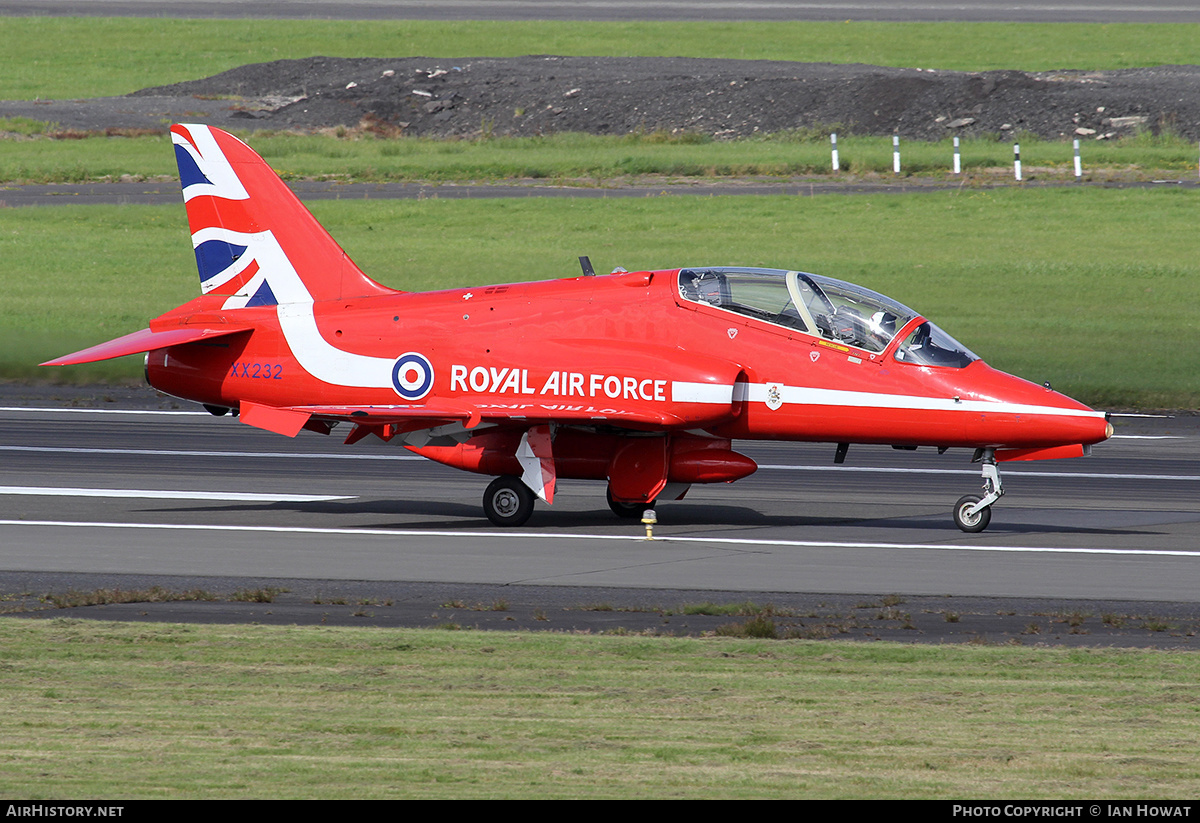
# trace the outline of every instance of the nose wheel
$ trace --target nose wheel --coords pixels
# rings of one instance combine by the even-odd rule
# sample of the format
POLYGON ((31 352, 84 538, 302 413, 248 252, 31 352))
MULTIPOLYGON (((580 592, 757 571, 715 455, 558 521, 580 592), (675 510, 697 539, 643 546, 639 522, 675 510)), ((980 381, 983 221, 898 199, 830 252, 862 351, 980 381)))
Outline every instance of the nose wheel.
POLYGON ((991 514, 990 507, 977 508, 982 499, 979 495, 965 495, 958 500, 953 511, 953 518, 956 526, 961 530, 968 533, 976 533, 984 531, 990 523, 991 514))
POLYGON ((990 523, 992 504, 1004 494, 995 459, 994 448, 982 449, 977 459, 981 462, 984 495, 967 495, 960 498, 955 505, 953 512, 953 518, 956 526, 965 533, 978 533, 984 531, 990 523))

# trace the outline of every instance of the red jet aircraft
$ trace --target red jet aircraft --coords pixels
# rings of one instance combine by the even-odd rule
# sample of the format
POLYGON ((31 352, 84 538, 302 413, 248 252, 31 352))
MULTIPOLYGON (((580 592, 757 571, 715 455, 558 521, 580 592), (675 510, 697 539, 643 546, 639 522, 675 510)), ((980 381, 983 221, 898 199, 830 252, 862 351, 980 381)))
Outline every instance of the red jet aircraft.
POLYGON ((371 435, 452 467, 496 477, 484 493, 484 512, 495 525, 518 526, 529 518, 536 496, 552 503, 557 478, 607 480, 609 505, 618 516, 638 517, 657 499, 678 499, 695 483, 731 482, 755 472, 755 462, 731 448, 735 439, 836 443, 835 462, 842 462, 850 443, 973 449, 982 467, 984 494, 963 496, 952 511, 959 529, 983 531, 1002 489, 996 462, 1080 456, 1113 433, 1105 415, 1049 389, 994 370, 923 316, 892 299, 851 283, 793 270, 708 266, 594 276, 585 257, 583 277, 412 294, 387 288, 366 277, 256 152, 235 137, 204 125, 175 125, 171 130, 203 295, 151 321, 149 328, 43 364, 65 366, 145 352, 147 382, 163 392, 200 403, 216 415, 232 410, 245 423, 292 437, 304 429, 328 435, 339 422, 351 425, 346 444, 371 435))

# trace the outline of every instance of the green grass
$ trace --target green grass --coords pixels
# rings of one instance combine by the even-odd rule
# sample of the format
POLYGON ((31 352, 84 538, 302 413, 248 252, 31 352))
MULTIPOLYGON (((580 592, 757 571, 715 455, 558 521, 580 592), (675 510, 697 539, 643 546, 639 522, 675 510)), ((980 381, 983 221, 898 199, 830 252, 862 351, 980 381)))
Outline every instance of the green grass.
POLYGON ((166 18, 100 18, 0 17, 0 51, 6 70, 0 73, 0 99, 55 99, 123 94, 145 87, 207 76, 248 63, 317 55, 363 57, 431 56, 435 57, 514 56, 529 54, 594 55, 662 55, 874 64, 963 70, 1010 69, 1036 70, 1121 68, 1194 62, 1200 26, 1193 24, 1146 25, 978 23, 767 22, 635 22, 371 21, 286 20, 282 21, 194 20, 166 18))
POLYGON ((141 624, 0 619, 0 736, 4 741, 0 794, 25 799, 102 798, 900 798, 960 799, 1194 797, 1200 789, 1193 750, 1200 723, 1194 685, 1200 675, 1200 656, 1187 653, 706 638, 698 639, 456 631, 141 624))
MULTIPOLYGON (((793 267, 859 282, 909 304, 931 318, 995 366, 1104 407, 1187 408, 1200 404, 1200 317, 1200 274, 1194 248, 1196 193, 1178 190, 1113 190, 1090 188, 936 192, 917 196, 731 197, 662 197, 637 199, 315 202, 313 211, 364 270, 387 285, 410 290, 575 276, 578 255, 589 254, 598 271, 724 264, 793 267)), ((37 369, 33 363, 143 327, 148 319, 196 295, 197 281, 182 207, 61 207, 0 210, 0 375, 81 380, 140 378, 140 360, 58 370, 37 369)))

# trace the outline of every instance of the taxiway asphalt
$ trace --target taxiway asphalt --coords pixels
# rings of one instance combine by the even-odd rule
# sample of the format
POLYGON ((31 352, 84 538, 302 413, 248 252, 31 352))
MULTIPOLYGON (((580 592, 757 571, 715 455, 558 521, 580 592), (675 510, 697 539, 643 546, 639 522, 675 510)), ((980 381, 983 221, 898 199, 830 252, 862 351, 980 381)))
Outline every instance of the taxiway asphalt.
POLYGON ((367 599, 407 600, 406 586, 422 587, 441 603, 502 597, 529 602, 530 613, 546 605, 620 600, 627 603, 712 597, 763 602, 846 603, 845 598, 917 597, 937 614, 976 601, 1020 603, 1019 617, 1073 603, 1092 614, 1161 611, 1200 616, 1200 418, 1119 418, 1117 436, 1086 459, 1004 465, 1005 492, 987 533, 967 536, 953 527, 948 510, 960 494, 975 492, 981 481, 966 452, 899 452, 883 447, 854 447, 844 466, 833 466, 832 445, 739 443, 761 465, 758 473, 733 485, 695 486, 685 501, 660 504, 654 541, 646 541, 641 525, 618 520, 605 508, 602 484, 564 481, 552 508, 540 504, 529 524, 517 530, 495 529, 482 517, 479 500, 487 479, 447 469, 380 442, 342 446, 340 436, 284 438, 193 409, 68 409, 39 406, 34 396, 0 411, 0 588, 26 591, 41 579, 48 590, 160 580, 185 589, 189 580, 223 579, 227 587, 282 580, 295 591, 352 589, 367 599))
POLYGON ((92 16, 183 16, 197 18, 314 18, 360 20, 405 19, 450 20, 572 20, 829 21, 860 20, 908 22, 950 21, 1148 23, 1197 22, 1200 12, 1193 3, 1169 0, 1141 4, 1127 0, 1056 0, 1052 2, 1011 2, 1007 0, 850 0, 843 2, 800 0, 263 0, 251 4, 240 0, 1 0, 0 14, 92 16))

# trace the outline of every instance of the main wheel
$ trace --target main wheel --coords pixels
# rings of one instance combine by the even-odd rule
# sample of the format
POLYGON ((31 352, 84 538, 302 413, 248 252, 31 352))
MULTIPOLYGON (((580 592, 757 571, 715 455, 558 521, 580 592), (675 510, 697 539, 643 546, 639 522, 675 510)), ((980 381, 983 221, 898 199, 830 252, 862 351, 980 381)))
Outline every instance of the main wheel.
POLYGON ((618 517, 625 519, 640 519, 643 515, 644 511, 654 507, 655 500, 647 503, 626 503, 614 500, 610 488, 606 492, 607 501, 610 508, 618 517))
POLYGON ((518 478, 509 475, 495 478, 488 486, 483 496, 483 508, 488 519, 497 526, 512 527, 523 525, 532 514, 535 494, 518 478))
POLYGON ((976 533, 984 531, 990 523, 991 506, 984 508, 972 515, 968 515, 967 511, 982 499, 976 495, 968 495, 960 498, 953 509, 953 518, 956 526, 961 530, 968 533, 976 533))

